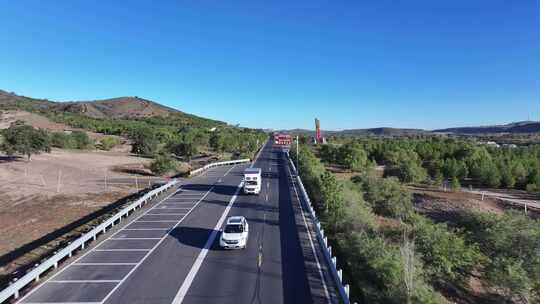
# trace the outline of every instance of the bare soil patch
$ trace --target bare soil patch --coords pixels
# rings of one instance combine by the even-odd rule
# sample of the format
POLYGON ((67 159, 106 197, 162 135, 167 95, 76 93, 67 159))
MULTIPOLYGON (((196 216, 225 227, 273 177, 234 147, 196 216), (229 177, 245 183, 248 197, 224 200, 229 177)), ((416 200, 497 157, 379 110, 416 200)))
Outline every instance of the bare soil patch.
MULTIPOLYGON (((135 157, 124 153, 106 152, 72 151, 54 149, 51 153, 35 155, 30 163, 20 158, 0 157, 0 235, 0 257, 98 210, 155 182, 163 182, 161 178, 137 175, 111 170, 116 167, 127 166, 144 166, 150 159, 135 157)), ((0 274, 13 270, 14 265, 21 263, 18 261, 9 265, 0 265, 0 274)))
POLYGON ((485 212, 500 214, 504 213, 505 207, 496 200, 490 198, 486 198, 482 201, 476 196, 469 193, 446 191, 436 189, 408 186, 409 190, 413 193, 415 208, 418 212, 438 222, 453 222, 464 213, 472 211, 485 212))

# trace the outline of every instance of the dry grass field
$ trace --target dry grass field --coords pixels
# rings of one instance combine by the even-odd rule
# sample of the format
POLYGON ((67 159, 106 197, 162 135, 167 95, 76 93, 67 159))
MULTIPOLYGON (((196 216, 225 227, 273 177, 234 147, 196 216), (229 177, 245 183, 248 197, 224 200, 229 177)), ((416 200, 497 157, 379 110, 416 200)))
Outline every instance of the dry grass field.
POLYGON ((149 184, 163 179, 150 176, 135 175, 127 172, 133 172, 135 167, 144 173, 144 166, 151 160, 132 156, 126 153, 93 151, 73 151, 54 149, 51 153, 35 155, 30 163, 23 158, 12 158, 0 155, 0 224, 0 256, 22 246, 77 220, 145 187, 149 184))

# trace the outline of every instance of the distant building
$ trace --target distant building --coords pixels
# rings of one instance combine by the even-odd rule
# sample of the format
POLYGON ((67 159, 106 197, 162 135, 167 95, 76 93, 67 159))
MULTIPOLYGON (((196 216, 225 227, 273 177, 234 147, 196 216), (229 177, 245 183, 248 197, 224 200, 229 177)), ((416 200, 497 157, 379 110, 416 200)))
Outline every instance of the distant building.
POLYGON ((487 146, 496 148, 500 148, 500 145, 497 143, 493 141, 488 141, 484 142, 479 142, 480 145, 485 145, 487 146))

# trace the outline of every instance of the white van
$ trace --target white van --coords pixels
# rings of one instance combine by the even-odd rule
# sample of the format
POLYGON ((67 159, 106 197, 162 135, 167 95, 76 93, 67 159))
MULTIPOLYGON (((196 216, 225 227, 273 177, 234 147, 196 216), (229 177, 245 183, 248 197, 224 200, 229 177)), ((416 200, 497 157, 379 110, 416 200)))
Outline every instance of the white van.
POLYGON ((259 194, 261 190, 262 179, 261 174, 261 168, 248 168, 244 170, 244 183, 243 190, 244 188, 244 193, 249 194, 259 194))

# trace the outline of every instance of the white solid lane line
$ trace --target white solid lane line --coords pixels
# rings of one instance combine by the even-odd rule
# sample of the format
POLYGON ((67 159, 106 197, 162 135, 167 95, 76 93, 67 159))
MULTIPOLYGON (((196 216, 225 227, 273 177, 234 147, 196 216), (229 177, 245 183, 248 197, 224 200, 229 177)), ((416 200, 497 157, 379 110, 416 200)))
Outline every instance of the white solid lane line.
MULTIPOLYGON (((149 249, 97 249, 107 241, 114 237, 125 229, 121 229, 113 233, 113 234, 102 240, 93 248, 76 259, 70 264, 65 267, 61 269, 40 285, 35 288, 31 290, 23 297, 15 303, 22 303, 36 291, 40 289, 43 285, 62 273, 76 263, 88 255, 93 252, 110 251, 149 251, 149 249)), ((169 198, 175 195, 180 189, 180 188, 175 191, 166 197, 161 201, 134 219, 128 224, 126 226, 131 224, 142 217, 148 214, 148 212, 152 210, 159 205, 164 202, 169 198)))
MULTIPOLYGON (((146 215, 182 215, 182 218, 178 221, 177 225, 194 209, 196 208, 199 203, 203 200, 214 187, 213 185, 206 193, 196 190, 187 190, 192 193, 184 193, 187 191, 180 186, 177 190, 167 196, 162 200, 131 221, 128 225, 133 223, 139 219, 146 215), (189 200, 198 200, 191 209, 185 214, 156 214, 148 213, 163 203, 167 203, 169 199, 188 199, 179 196, 191 196, 189 200), (176 194, 180 195, 175 197, 176 194)), ((155 248, 151 249, 96 249, 101 245, 126 229, 120 229, 101 241, 93 248, 76 259, 70 264, 63 268, 39 285, 34 288, 18 301, 16 303, 22 303, 31 295, 46 283, 52 280, 57 276, 92 252, 121 251, 147 251, 147 253, 139 263, 133 269, 137 268, 144 260, 155 248)), ((124 278, 113 290, 114 291, 132 272, 132 269, 124 278)), ((156 244, 156 247, 165 239, 168 233, 156 244)), ((233 165, 225 174, 225 176, 237 165, 233 165)), ((96 303, 102 303, 107 299, 105 299, 96 303)), ((108 297, 112 294, 112 290, 107 296, 108 297)))
POLYGON ((218 232, 236 199, 240 190, 242 186, 243 182, 239 182, 241 183, 238 185, 234 195, 229 202, 229 203, 215 226, 204 247, 199 254, 196 259, 183 283, 172 302, 174 304, 178 304, 182 303, 191 285, 203 262, 210 248, 214 242, 218 232))
MULTIPOLYGON (((101 301, 103 304, 122 284, 139 266, 143 264, 143 263, 151 254, 154 250, 158 248, 161 243, 166 239, 169 234, 168 233, 160 239, 147 253, 126 275, 101 301)), ((200 203, 200 202, 204 200, 209 193, 215 188, 212 186, 198 202, 170 229, 170 231, 174 230, 200 203)))
MULTIPOLYGON (((166 239, 169 234, 168 233, 160 239, 152 248, 126 275, 106 296, 106 297, 102 299, 101 303, 104 303, 122 284, 140 265, 142 265, 145 260, 151 255, 154 250, 158 248, 161 243, 166 239)), ((208 190, 186 214, 171 228, 169 232, 175 229, 192 211, 196 209, 196 208, 212 191, 215 187, 214 183, 208 190)), ((225 174, 225 176, 237 165, 233 165, 225 174)))
MULTIPOLYGON (((115 287, 107 296, 107 299, 122 283, 146 258, 166 237, 168 233, 161 239, 157 243, 152 249, 96 249, 101 245, 126 229, 120 229, 101 241, 93 248, 79 257, 70 264, 60 270, 38 286, 32 290, 18 301, 15 303, 22 303, 36 291, 40 289, 44 284, 52 280, 57 276, 88 255, 93 252, 105 252, 109 251, 114 252, 119 251, 146 251, 147 253, 143 258, 115 287)), ((185 190, 180 187, 172 193, 137 217, 131 221, 128 225, 133 223, 139 219, 146 215, 182 215, 182 217, 172 229, 176 227, 192 210, 196 208, 199 203, 207 196, 214 187, 213 185, 202 197, 200 197, 202 193, 197 194, 200 198, 195 204, 192 209, 185 214, 156 214, 148 213, 151 211, 179 193, 183 194, 179 191, 185 190)), ((226 174, 236 166, 234 164, 227 172, 226 174)), ((103 303, 106 299, 105 299, 97 303, 103 303)))
MULTIPOLYGON (((172 304, 178 304, 182 303, 189 289, 205 258, 217 235, 218 231, 222 225, 225 219, 233 205, 243 184, 242 180, 237 187, 234 195, 229 202, 227 206, 213 230, 204 247, 199 254, 197 258, 191 268, 189 273, 181 286, 173 300, 172 304)), ((268 140, 263 146, 259 152, 250 166, 250 168, 254 166, 262 152, 268 142, 268 140)))

